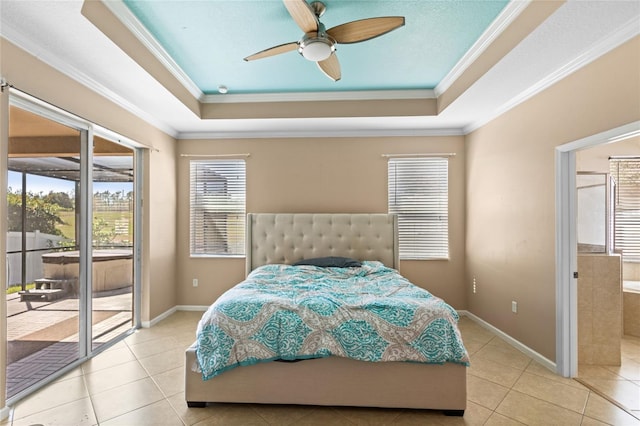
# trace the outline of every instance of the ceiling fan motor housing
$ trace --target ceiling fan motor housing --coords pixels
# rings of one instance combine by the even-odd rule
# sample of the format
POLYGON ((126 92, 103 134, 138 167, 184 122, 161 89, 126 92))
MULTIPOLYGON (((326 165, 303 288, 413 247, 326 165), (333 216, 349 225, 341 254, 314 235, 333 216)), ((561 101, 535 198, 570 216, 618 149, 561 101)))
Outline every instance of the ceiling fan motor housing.
POLYGON ((315 36, 306 36, 299 42, 298 52, 306 59, 315 62, 322 61, 326 59, 336 50, 334 42, 329 37, 315 36))
POLYGON ((306 59, 315 62, 322 61, 328 58, 336 49, 335 47, 336 41, 329 36, 326 32, 323 23, 318 23, 318 31, 306 33, 299 42, 298 52, 306 59))
POLYGON ((247 62, 297 50, 303 58, 316 63, 320 70, 333 81, 341 80, 341 70, 340 63, 336 54, 336 45, 362 42, 385 34, 405 25, 405 18, 401 16, 387 16, 364 19, 349 22, 330 28, 328 32, 320 21, 320 17, 326 12, 326 6, 322 1, 296 0, 283 0, 287 10, 299 28, 303 31, 304 35, 299 41, 282 44, 266 49, 244 58, 247 62))

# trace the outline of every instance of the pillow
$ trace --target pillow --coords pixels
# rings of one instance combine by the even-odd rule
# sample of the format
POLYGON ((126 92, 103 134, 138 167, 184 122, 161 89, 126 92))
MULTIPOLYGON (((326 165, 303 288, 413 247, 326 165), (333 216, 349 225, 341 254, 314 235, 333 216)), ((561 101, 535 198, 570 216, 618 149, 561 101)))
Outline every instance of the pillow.
POLYGON ((344 257, 330 256, 328 257, 322 257, 307 259, 303 259, 294 263, 293 266, 309 265, 313 266, 324 267, 338 267, 342 268, 351 267, 358 267, 362 266, 361 262, 355 259, 344 257))

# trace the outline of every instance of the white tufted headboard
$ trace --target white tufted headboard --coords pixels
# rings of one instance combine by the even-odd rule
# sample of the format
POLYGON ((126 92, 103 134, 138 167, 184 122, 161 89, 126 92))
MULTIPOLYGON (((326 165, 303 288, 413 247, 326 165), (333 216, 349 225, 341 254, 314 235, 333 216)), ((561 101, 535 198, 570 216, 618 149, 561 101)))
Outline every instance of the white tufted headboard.
POLYGON ((323 214, 249 213, 247 219, 247 274, 258 266, 269 264, 291 264, 302 259, 329 256, 342 256, 362 260, 376 260, 397 270, 399 266, 397 228, 397 216, 392 214, 323 214))

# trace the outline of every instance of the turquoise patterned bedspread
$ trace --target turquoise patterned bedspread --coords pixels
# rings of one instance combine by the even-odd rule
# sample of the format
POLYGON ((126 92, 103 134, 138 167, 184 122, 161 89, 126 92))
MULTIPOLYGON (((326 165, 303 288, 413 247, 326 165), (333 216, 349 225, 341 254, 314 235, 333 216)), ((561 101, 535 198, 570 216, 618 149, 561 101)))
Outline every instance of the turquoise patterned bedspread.
POLYGON ((204 314, 197 327, 197 358, 203 379, 207 380, 235 367, 276 360, 294 360, 335 356, 347 357, 364 361, 405 361, 440 364, 450 362, 468 365, 469 359, 457 326, 458 314, 453 308, 427 291, 412 284, 395 270, 373 261, 365 261, 361 267, 347 268, 324 268, 309 266, 266 265, 256 269, 241 283, 224 293, 204 314))

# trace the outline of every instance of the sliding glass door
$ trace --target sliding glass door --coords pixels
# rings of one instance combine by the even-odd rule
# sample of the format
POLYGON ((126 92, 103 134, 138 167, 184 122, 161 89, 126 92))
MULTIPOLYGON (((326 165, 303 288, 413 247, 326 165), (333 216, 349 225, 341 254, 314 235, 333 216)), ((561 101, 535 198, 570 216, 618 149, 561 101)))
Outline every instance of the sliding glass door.
POLYGON ((11 104, 9 126, 8 190, 7 281, 6 297, 7 309, 7 393, 8 399, 19 394, 80 358, 80 313, 78 301, 79 289, 77 268, 66 268, 58 262, 70 251, 77 250, 78 232, 74 225, 78 216, 77 204, 77 184, 73 177, 78 174, 80 153, 82 132, 78 129, 39 115, 11 104))
POLYGON ((92 266, 91 294, 92 348, 97 349, 131 328, 133 324, 134 245, 135 205, 134 163, 134 150, 123 146, 102 137, 95 136, 92 177, 92 266))
POLYGON ((10 96, 9 120, 8 185, 7 283, 7 397, 9 402, 19 399, 123 336, 135 327, 134 308, 137 297, 137 229, 139 209, 136 208, 138 149, 119 142, 121 137, 24 95, 10 96))

